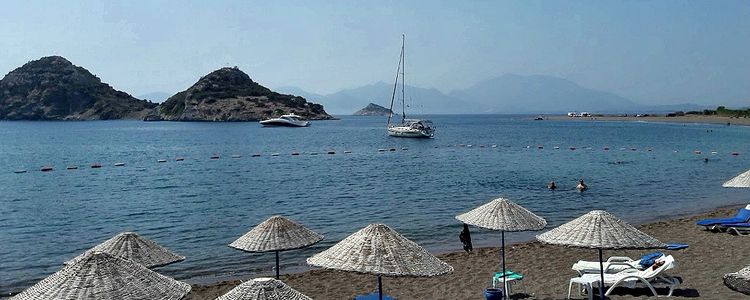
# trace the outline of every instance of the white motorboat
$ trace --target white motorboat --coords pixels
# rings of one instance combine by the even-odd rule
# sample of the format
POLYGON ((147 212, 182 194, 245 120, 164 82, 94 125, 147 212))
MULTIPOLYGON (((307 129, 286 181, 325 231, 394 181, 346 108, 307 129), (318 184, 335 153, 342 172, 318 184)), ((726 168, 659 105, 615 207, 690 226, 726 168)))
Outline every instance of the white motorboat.
POLYGON ((388 117, 387 126, 387 132, 389 136, 412 138, 432 138, 434 135, 434 127, 432 122, 428 120, 416 119, 406 119, 405 110, 405 86, 404 73, 405 55, 404 51, 405 37, 406 36, 402 35, 402 47, 395 80, 390 107, 391 112, 388 117), (402 111, 400 123, 392 123, 391 121, 393 117, 393 106, 397 93, 399 78, 401 81, 401 93, 400 98, 402 105, 402 111))
POLYGON ((309 122, 302 120, 302 117, 294 114, 287 114, 279 117, 260 121, 260 124, 265 127, 272 126, 297 127, 305 127, 309 126, 309 122))

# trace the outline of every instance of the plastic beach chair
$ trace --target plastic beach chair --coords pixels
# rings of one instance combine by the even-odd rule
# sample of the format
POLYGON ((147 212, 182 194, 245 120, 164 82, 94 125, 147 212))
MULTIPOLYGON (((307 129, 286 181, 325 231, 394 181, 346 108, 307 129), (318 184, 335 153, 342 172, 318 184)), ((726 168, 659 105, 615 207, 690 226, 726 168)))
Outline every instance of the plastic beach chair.
MULTIPOLYGON (((506 270, 504 277, 502 272, 497 272, 493 274, 492 284, 493 288, 504 287, 503 281, 505 280, 507 284, 507 291, 504 291, 506 296, 508 297, 513 294, 511 288, 511 284, 519 283, 523 280, 523 275, 514 272, 510 270, 506 270)), ((524 293, 526 293, 525 290, 525 285, 524 288, 524 293)))
POLYGON ((722 225, 726 224, 735 223, 747 223, 750 219, 750 204, 744 208, 741 208, 733 217, 729 218, 717 218, 703 219, 695 223, 698 225, 706 227, 705 229, 714 231, 722 229, 722 225))
POLYGON ((750 233, 750 222, 744 222, 740 223, 734 223, 722 224, 721 227, 729 233, 732 234, 737 235, 746 234, 750 233))
MULTIPOLYGON (((605 296, 609 296, 612 291, 619 286, 633 288, 640 284, 648 288, 654 296, 659 296, 654 288, 657 286, 666 286, 669 290, 667 297, 671 296, 674 290, 681 282, 679 278, 666 275, 665 272, 675 267, 676 263, 670 254, 657 260, 657 263, 663 263, 656 268, 650 267, 640 271, 627 270, 614 274, 604 274, 604 285, 609 287, 605 293, 605 296)), ((594 285, 588 282, 594 282, 599 280, 600 274, 585 274, 575 279, 577 283, 587 283, 591 286, 594 285)), ((570 284, 574 283, 572 279, 570 284)))
MULTIPOLYGON (((642 270, 647 267, 650 267, 656 259, 664 255, 658 251, 653 253, 644 254, 637 260, 628 257, 620 256, 613 256, 607 259, 607 261, 602 263, 605 273, 616 273, 627 270, 642 270)), ((600 265, 599 261, 585 261, 581 260, 572 265, 572 269, 581 275, 591 273, 600 274, 600 265)))

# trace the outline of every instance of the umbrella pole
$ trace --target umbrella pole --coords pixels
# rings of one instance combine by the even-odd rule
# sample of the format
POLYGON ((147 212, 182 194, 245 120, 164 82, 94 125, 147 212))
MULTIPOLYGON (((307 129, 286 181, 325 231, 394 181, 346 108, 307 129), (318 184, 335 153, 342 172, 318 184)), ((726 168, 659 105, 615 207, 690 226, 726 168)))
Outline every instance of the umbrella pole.
POLYGON ((507 285, 506 274, 505 253, 505 244, 504 231, 501 231, 501 237, 502 243, 501 241, 502 253, 501 251, 502 259, 502 272, 503 272, 501 277, 503 281, 503 298, 507 300, 507 285))
POLYGON ((381 275, 379 275, 377 276, 378 292, 378 296, 379 300, 381 300, 383 299, 382 286, 382 282, 381 275))
POLYGON ((279 251, 275 251, 276 259, 276 276, 275 276, 277 280, 278 280, 280 276, 279 273, 279 251))
POLYGON ((598 250, 600 266, 600 293, 600 299, 603 300, 605 299, 604 280, 604 276, 603 259, 602 250, 600 247, 598 250))

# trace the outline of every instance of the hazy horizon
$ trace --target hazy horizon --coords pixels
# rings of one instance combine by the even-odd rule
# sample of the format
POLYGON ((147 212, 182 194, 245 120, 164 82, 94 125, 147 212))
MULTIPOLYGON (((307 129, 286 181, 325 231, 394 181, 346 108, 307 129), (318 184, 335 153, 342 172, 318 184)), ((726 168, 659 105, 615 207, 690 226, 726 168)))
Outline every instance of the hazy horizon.
POLYGON ((74 2, 30 1, 21 3, 7 3, 0 15, 0 54, 0 71, 4 75, 27 62, 44 56, 59 55, 89 70, 117 89, 136 95, 158 92, 174 93, 186 89, 202 76, 223 66, 238 66, 261 84, 274 88, 292 86, 314 93, 325 94, 393 79, 402 33, 406 34, 406 76, 408 84, 448 93, 503 74, 542 75, 564 78, 587 88, 610 92, 640 103, 663 104, 693 103, 707 105, 747 106, 750 95, 745 83, 750 72, 750 2, 740 1, 702 2, 661 1, 657 2, 586 1, 572 2, 544 1, 502 2, 481 1, 466 3, 415 1, 403 3, 392 1, 375 3, 342 1, 312 2, 245 2, 223 1, 215 3, 164 1, 160 2, 74 2))

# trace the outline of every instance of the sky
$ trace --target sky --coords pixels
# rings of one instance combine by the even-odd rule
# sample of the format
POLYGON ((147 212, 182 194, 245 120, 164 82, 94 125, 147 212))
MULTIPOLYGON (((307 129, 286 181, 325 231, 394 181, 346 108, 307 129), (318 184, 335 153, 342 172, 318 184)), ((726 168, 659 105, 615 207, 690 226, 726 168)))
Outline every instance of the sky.
POLYGON ((750 1, 342 1, 143 1, 4 1, 0 10, 0 73, 5 74, 27 62, 44 56, 60 55, 89 70, 114 87, 137 96, 153 92, 175 93, 187 88, 203 75, 224 66, 237 66, 258 82, 269 87, 295 86, 310 92, 325 94, 382 81, 391 82, 395 74, 402 34, 406 35, 406 81, 411 85, 436 88, 444 92, 461 89, 502 74, 547 75, 568 79, 588 88, 611 92, 647 104, 700 103, 750 106, 750 1))

